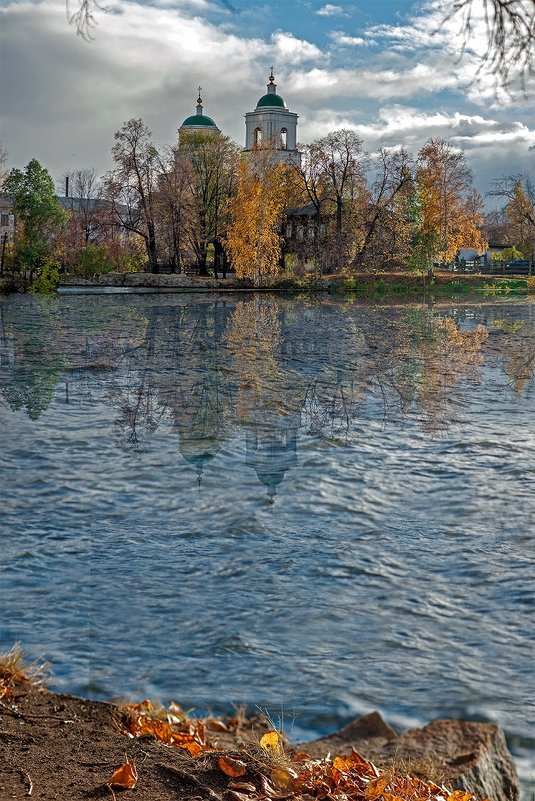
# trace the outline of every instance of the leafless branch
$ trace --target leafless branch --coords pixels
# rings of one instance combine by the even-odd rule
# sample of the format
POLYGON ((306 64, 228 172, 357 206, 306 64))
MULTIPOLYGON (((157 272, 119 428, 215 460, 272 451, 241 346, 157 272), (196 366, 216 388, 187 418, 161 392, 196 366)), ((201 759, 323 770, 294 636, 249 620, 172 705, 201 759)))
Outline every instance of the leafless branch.
POLYGON ((89 41, 93 39, 93 31, 98 23, 95 16, 95 10, 108 11, 106 7, 100 4, 99 0, 75 0, 77 7, 74 11, 71 8, 71 0, 66 0, 66 11, 69 24, 74 25, 76 29, 77 34, 81 36, 84 40, 89 41))
POLYGON ((487 44, 478 73, 487 69, 496 76, 501 86, 505 88, 509 85, 513 76, 511 71, 515 67, 525 90, 526 79, 535 76, 535 0, 476 0, 457 0, 446 15, 443 24, 455 17, 461 17, 463 38, 462 51, 466 50, 472 37, 475 33, 476 17, 478 10, 482 7, 487 36, 487 44))

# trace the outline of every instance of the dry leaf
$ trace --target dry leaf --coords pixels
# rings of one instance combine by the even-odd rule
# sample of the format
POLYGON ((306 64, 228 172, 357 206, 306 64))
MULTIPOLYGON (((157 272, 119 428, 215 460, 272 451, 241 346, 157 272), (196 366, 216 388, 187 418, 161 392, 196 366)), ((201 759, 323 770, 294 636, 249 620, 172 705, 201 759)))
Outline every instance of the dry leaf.
POLYGON ((228 783, 228 787, 233 789, 242 791, 250 793, 256 793, 256 788, 254 784, 247 782, 238 782, 232 781, 228 783))
POLYGON ((115 787, 123 789, 134 789, 137 783, 138 777, 135 761, 130 762, 128 761, 114 772, 108 783, 109 787, 115 787))
POLYGON ((278 755, 282 754, 281 738, 279 732, 275 731, 270 731, 263 735, 258 743, 264 750, 273 755, 278 755))
POLYGON ((298 776, 297 772, 291 768, 277 767, 271 773, 271 778, 279 789, 285 789, 287 790, 294 789, 296 780, 298 776))
POLYGON ((247 770, 247 766, 243 761, 226 756, 221 756, 218 761, 218 764, 223 773, 231 777, 236 778, 243 776, 247 770))

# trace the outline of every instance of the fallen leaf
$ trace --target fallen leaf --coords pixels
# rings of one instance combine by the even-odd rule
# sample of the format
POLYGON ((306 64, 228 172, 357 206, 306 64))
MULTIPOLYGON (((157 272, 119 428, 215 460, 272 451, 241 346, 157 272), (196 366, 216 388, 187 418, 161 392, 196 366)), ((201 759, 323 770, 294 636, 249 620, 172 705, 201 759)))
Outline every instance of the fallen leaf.
POLYGON ((473 796, 470 792, 461 790, 456 790, 449 795, 447 801, 471 801, 472 798, 473 800, 473 796))
POLYGON ((282 754, 282 750, 281 739, 279 732, 275 731, 270 731, 263 735, 260 740, 259 744, 263 749, 269 753, 278 755, 282 754))
POLYGON ((295 783, 298 776, 297 772, 290 768, 278 767, 271 771, 271 777, 273 781, 279 789, 285 789, 287 790, 294 789, 295 783))
POLYGON ((235 778, 243 776, 247 770, 247 766, 243 761, 226 756, 223 756, 218 759, 218 764, 223 773, 231 777, 235 778))
POLYGON ((247 782, 238 782, 232 781, 228 783, 228 787, 233 789, 242 791, 250 793, 256 793, 256 788, 254 784, 247 782))
POLYGON ((118 768, 112 775, 108 783, 109 787, 116 787, 124 789, 134 789, 136 786, 138 778, 138 773, 135 765, 135 761, 130 762, 128 761, 118 768))

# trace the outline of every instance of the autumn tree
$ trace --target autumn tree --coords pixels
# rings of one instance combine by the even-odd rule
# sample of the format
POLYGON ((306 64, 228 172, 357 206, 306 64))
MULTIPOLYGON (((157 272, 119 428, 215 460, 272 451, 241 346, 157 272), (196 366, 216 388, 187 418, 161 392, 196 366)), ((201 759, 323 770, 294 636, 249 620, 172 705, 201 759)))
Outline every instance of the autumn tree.
POLYGON ((148 262, 149 272, 158 273, 158 258, 156 234, 156 214, 158 182, 160 159, 158 152, 151 139, 151 133, 141 119, 129 119, 115 135, 116 143, 111 152, 117 167, 105 176, 105 196, 112 204, 117 220, 124 229, 138 234, 144 241, 148 262))
POLYGON ((102 188, 95 168, 82 168, 64 174, 67 199, 66 205, 71 212, 72 226, 75 230, 75 235, 79 238, 78 246, 84 246, 98 238, 103 226, 103 221, 99 212, 99 201, 102 195, 102 188))
POLYGON ((381 148, 375 160, 375 177, 366 207, 360 211, 363 216, 363 234, 353 262, 353 266, 368 264, 376 266, 394 262, 401 263, 406 259, 410 251, 413 231, 412 197, 414 192, 413 159, 405 148, 393 149, 381 148))
MULTIPOLYGON (((355 239, 355 222, 358 222, 358 211, 366 201, 365 174, 367 158, 362 148, 362 140, 354 131, 343 129, 331 133, 313 142, 310 148, 316 167, 318 187, 321 187, 322 199, 330 201, 334 209, 335 230, 332 242, 326 241, 325 245, 330 251, 331 266, 338 267, 342 266, 351 248, 351 239, 355 239)), ((328 254, 324 252, 324 260, 328 254)))
POLYGON ((188 259, 189 245, 188 233, 191 229, 194 213, 191 192, 192 179, 190 175, 189 165, 180 156, 178 148, 170 147, 161 156, 161 171, 157 204, 157 220, 158 238, 164 257, 172 272, 182 273, 188 259))
POLYGON ((418 153, 418 166, 416 174, 417 190, 416 216, 417 228, 415 237, 413 262, 415 266, 431 268, 434 261, 451 262, 460 248, 464 246, 484 251, 487 245, 481 230, 483 219, 483 203, 481 197, 472 189, 472 174, 466 163, 464 155, 444 140, 430 138, 418 153))
POLYGON ((15 243, 15 262, 22 270, 29 270, 32 275, 34 271, 41 272, 53 255, 58 231, 66 217, 56 195, 53 181, 49 173, 36 159, 32 159, 24 171, 13 169, 4 182, 4 192, 11 197, 18 228, 15 243))
POLYGON ((288 172, 286 166, 272 158, 270 151, 261 149, 239 164, 236 193, 229 201, 230 221, 225 239, 225 246, 237 275, 241 277, 252 277, 257 286, 263 277, 274 274, 278 271, 281 259, 281 228, 283 212, 287 195, 288 172))
POLYGON ((3 185, 8 173, 6 169, 7 157, 7 152, 0 142, 0 190, 2 189, 3 185))
POLYGON ((207 263, 208 245, 221 241, 226 229, 228 200, 233 192, 238 159, 238 148, 229 138, 218 133, 196 131, 181 134, 180 143, 176 155, 176 169, 182 173, 189 186, 190 198, 190 214, 187 232, 201 275, 208 275, 207 263))
POLYGON ((506 236, 510 243, 518 248, 526 258, 535 258, 535 183, 531 175, 503 177, 493 182, 493 188, 489 194, 507 200, 503 211, 503 220, 506 232, 506 236))

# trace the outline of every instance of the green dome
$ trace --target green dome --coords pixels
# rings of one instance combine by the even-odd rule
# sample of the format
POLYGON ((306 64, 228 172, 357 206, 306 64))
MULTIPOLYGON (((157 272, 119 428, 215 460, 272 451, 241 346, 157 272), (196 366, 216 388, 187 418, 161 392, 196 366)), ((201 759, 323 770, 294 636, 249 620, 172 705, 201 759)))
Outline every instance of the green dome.
POLYGON ((201 114, 197 114, 186 118, 182 124, 181 128, 188 127, 201 127, 199 126, 207 127, 218 128, 212 118, 201 114))
POLYGON ((285 102, 281 96, 273 93, 268 93, 261 97, 257 103, 257 107, 280 107, 285 108, 285 102))

